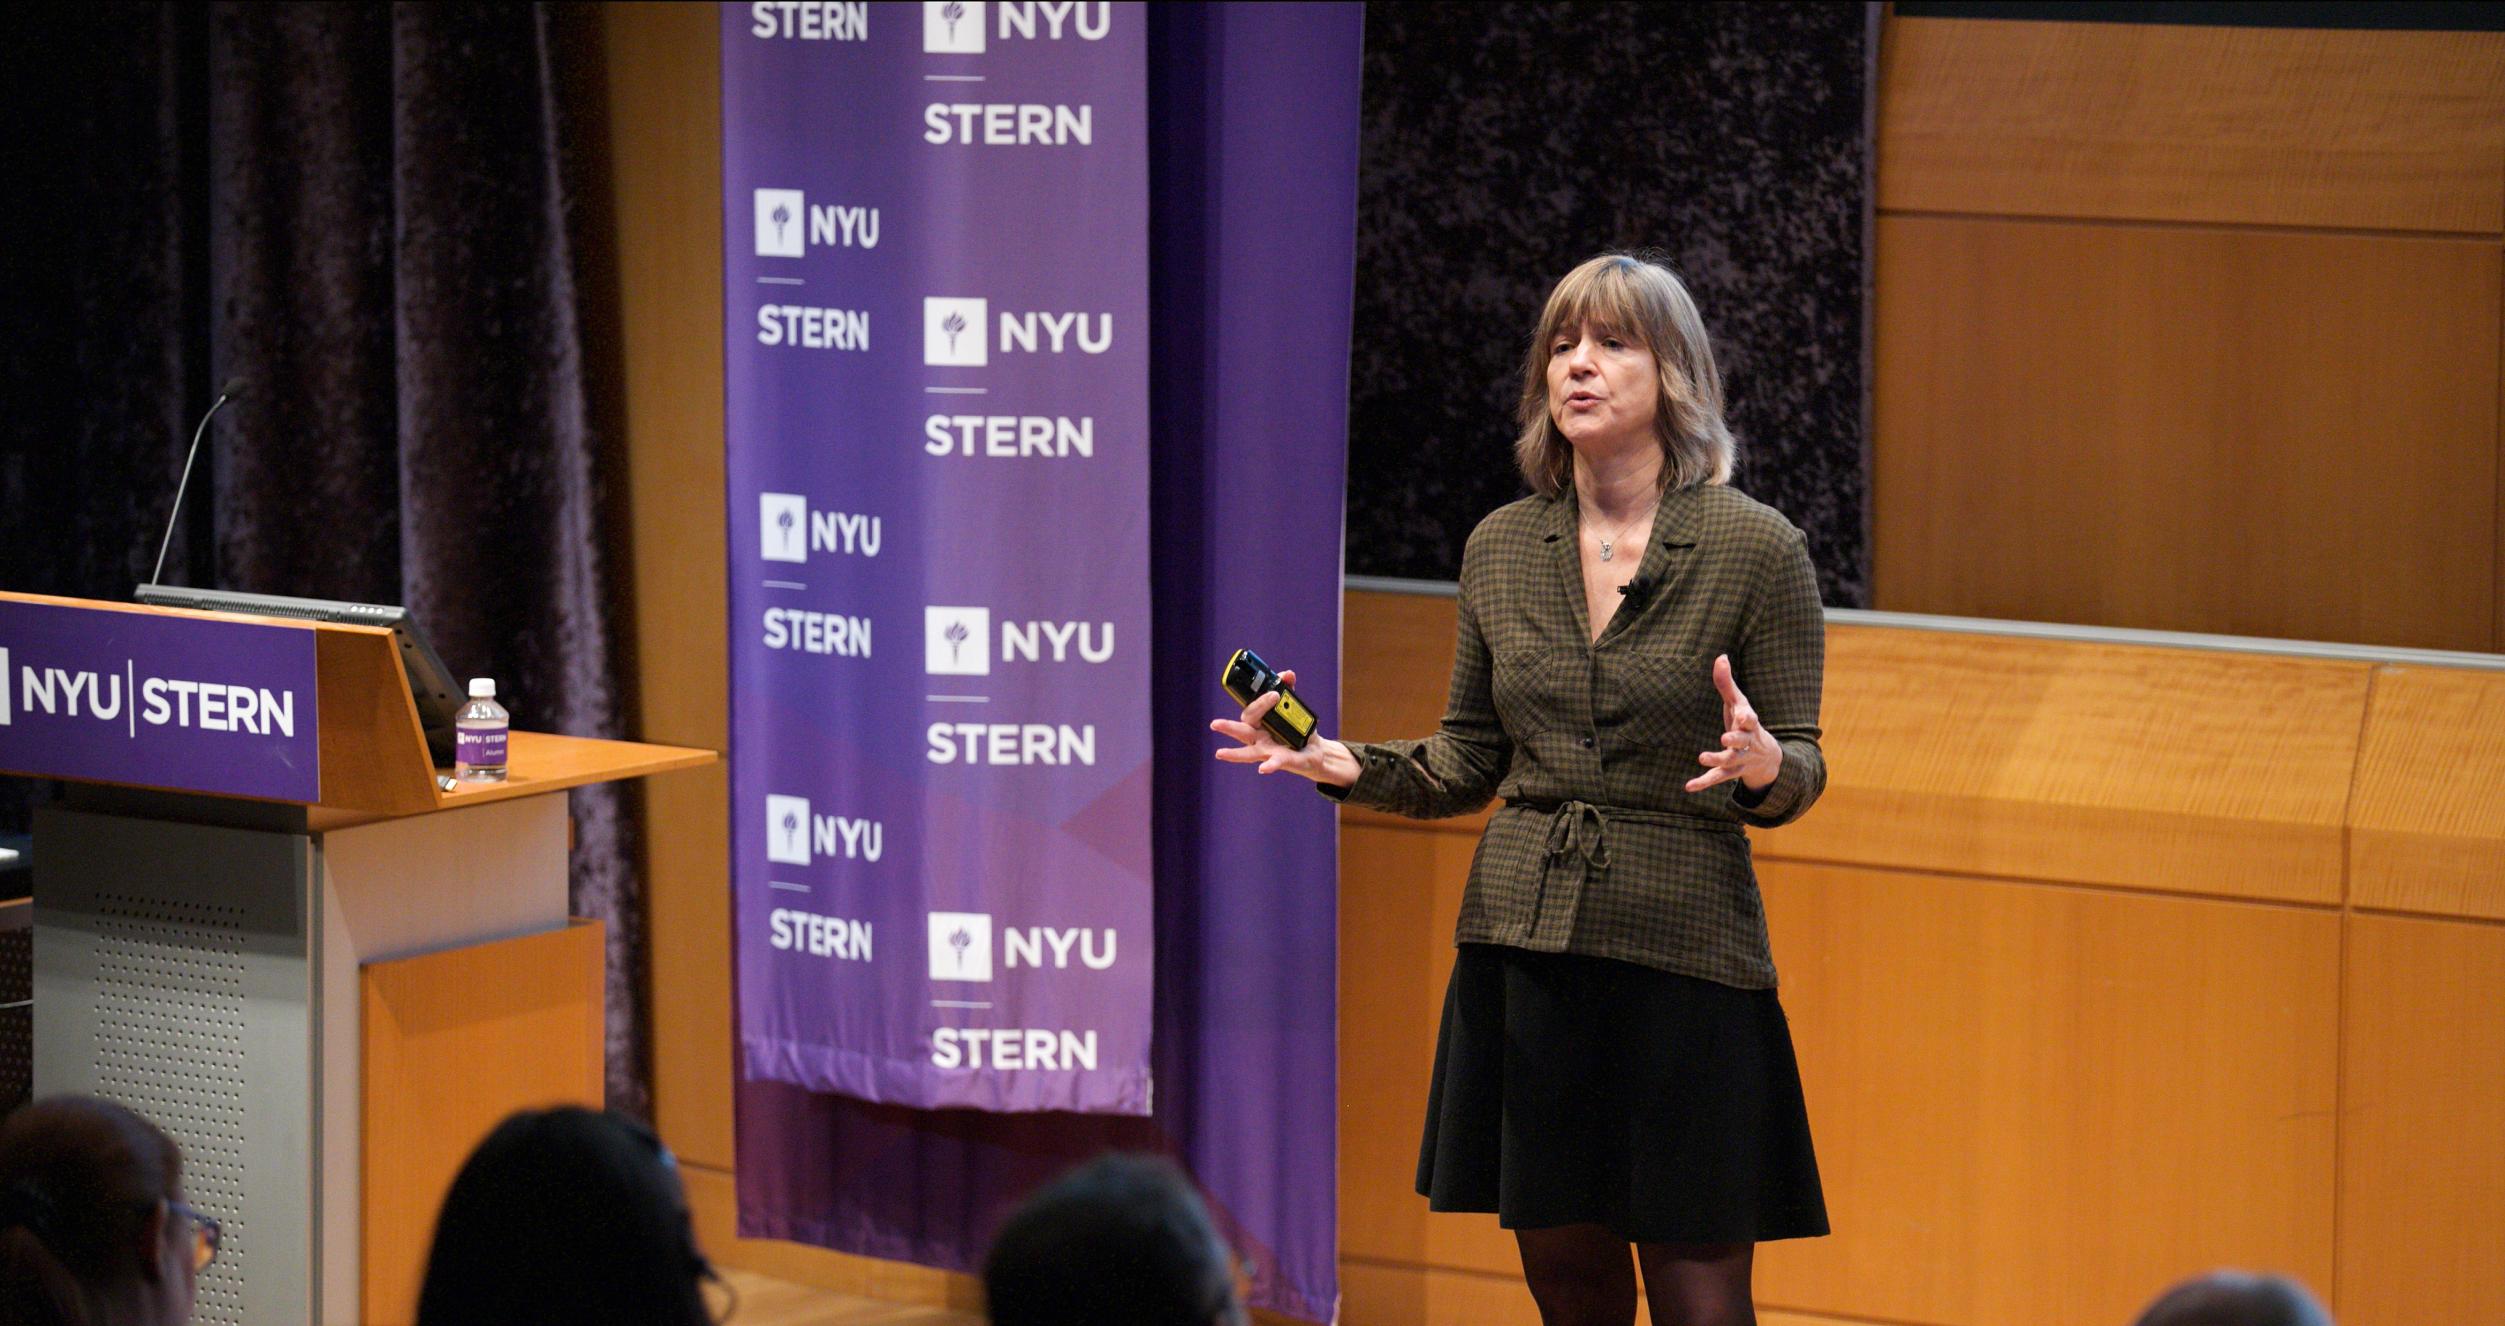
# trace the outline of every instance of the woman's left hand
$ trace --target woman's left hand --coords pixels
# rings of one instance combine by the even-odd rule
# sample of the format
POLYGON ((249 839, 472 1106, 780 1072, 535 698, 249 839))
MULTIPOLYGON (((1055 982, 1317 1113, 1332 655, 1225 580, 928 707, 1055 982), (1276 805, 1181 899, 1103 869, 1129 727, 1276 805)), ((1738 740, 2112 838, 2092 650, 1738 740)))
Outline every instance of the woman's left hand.
POLYGON ((1756 712, 1733 679, 1729 655, 1723 654, 1715 659, 1713 677, 1724 704, 1724 730, 1720 749, 1702 752, 1697 759, 1708 771, 1684 784, 1687 791, 1698 792, 1737 777, 1752 791, 1761 791, 1772 784, 1780 773, 1783 756, 1780 741, 1761 727, 1756 712))

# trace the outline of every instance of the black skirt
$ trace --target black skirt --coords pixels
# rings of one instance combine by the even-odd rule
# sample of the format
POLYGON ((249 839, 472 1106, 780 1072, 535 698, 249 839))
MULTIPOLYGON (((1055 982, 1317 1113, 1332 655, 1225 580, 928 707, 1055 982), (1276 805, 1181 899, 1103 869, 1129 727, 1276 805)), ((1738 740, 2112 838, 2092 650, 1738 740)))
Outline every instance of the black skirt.
POLYGON ((1466 943, 1459 947, 1442 1017, 1417 1183, 1435 1211, 1496 1212, 1507 1229, 1598 1222, 1632 1242, 1730 1243, 1825 1235, 1829 1229, 1789 1028, 1774 989, 1747 990, 1611 959, 1466 943))

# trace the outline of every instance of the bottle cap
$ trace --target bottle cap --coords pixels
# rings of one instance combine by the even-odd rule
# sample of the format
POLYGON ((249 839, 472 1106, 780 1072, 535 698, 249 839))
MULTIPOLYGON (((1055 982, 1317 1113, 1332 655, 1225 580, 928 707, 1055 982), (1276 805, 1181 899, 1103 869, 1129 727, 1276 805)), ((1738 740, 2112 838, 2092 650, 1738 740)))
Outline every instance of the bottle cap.
POLYGON ((470 679, 468 694, 473 699, 493 699, 496 692, 494 679, 481 677, 470 679))

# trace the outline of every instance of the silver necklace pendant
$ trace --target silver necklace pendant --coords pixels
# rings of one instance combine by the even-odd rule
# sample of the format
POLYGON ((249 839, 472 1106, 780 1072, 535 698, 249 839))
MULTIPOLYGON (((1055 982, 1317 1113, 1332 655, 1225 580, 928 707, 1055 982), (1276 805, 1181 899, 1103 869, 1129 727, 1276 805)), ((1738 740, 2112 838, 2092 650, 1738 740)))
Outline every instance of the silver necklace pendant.
POLYGON ((1613 557, 1613 544, 1609 541, 1601 541, 1599 547, 1599 556, 1604 562, 1611 561, 1613 557))

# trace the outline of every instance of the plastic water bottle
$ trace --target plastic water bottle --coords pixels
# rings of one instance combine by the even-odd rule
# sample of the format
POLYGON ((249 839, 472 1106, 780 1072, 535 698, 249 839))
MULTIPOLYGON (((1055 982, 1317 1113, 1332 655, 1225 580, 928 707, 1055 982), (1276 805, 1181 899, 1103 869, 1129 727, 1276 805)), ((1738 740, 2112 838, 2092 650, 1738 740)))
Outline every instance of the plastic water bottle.
POLYGON ((495 701, 495 684, 492 678, 476 678, 469 680, 469 701, 456 716, 455 777, 467 781, 503 781, 507 776, 507 753, 510 713, 495 701))

